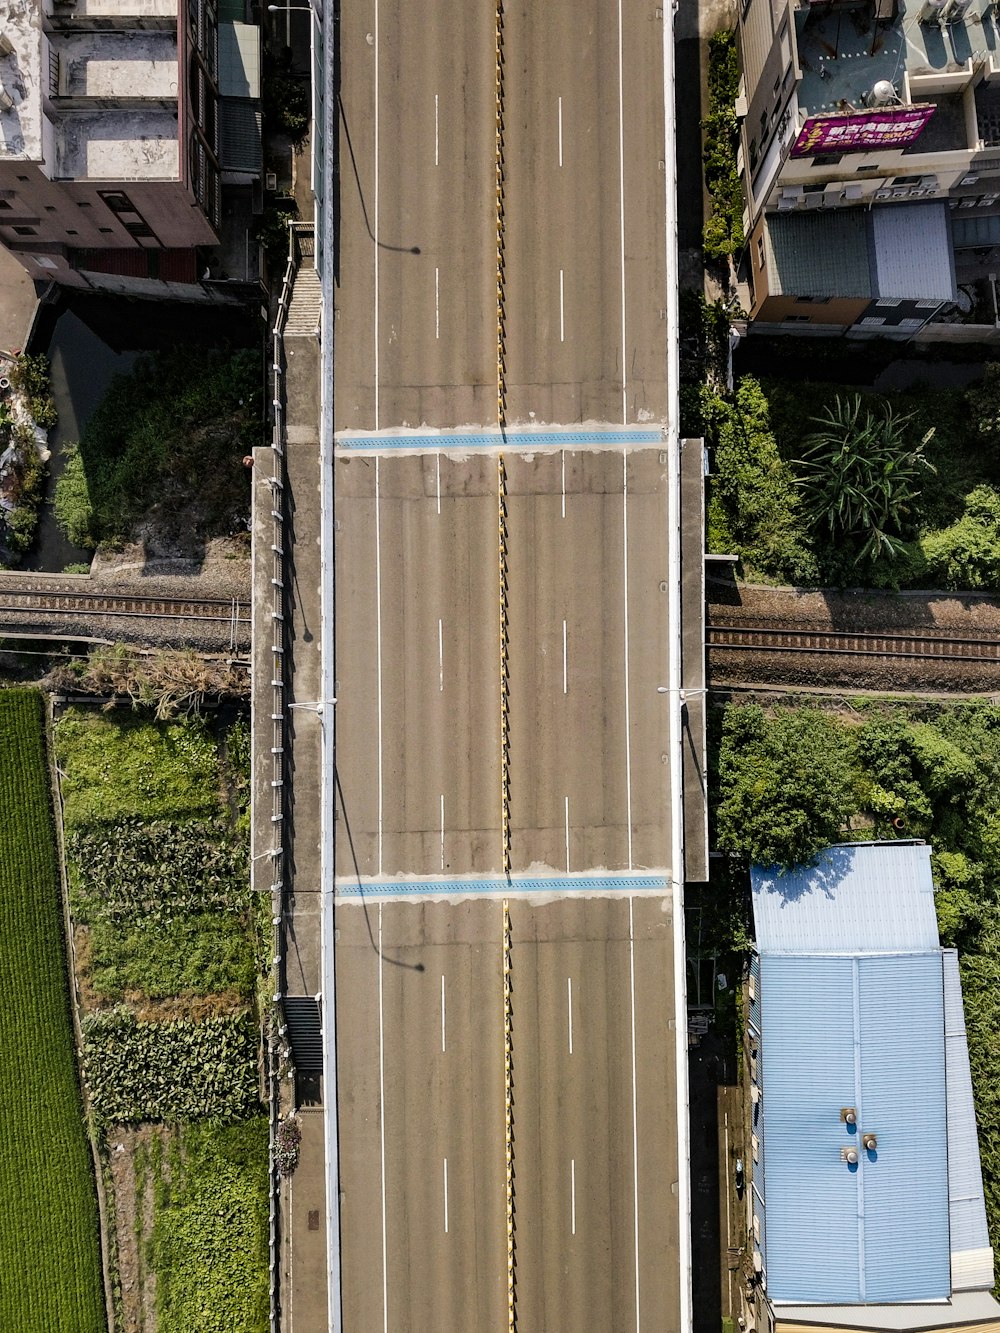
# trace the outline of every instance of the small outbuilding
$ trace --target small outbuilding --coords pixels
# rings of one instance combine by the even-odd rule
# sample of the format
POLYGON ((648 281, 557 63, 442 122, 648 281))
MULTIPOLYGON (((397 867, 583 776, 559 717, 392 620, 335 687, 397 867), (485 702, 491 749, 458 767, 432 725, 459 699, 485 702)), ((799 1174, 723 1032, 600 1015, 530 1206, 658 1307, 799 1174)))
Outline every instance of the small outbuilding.
POLYGON ((957 955, 938 942, 929 846, 920 842, 850 844, 829 849, 813 867, 784 871, 756 866, 751 873, 756 944, 750 963, 747 1046, 750 1078, 750 1188, 747 1193, 751 1261, 743 1315, 747 1328, 776 1333, 832 1333, 836 1330, 944 1330, 958 1327, 1000 1333, 1000 1307, 991 1295, 995 1275, 987 1225, 957 955))

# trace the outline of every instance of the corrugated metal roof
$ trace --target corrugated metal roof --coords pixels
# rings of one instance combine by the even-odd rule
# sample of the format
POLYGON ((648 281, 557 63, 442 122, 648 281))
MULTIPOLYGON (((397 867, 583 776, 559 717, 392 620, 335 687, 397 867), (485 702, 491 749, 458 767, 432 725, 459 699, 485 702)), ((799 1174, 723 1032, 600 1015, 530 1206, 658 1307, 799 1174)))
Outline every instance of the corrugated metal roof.
POLYGON ((762 957, 763 1158, 766 1164, 767 1290, 774 1301, 853 1303, 943 1299, 950 1294, 942 963, 940 951, 924 953, 851 957, 762 957), (860 1132, 876 1132, 879 1146, 853 1169, 841 1159, 840 1149, 858 1142, 839 1117, 845 1106, 856 1107, 860 1132))
POLYGON ((944 200, 916 203, 903 203, 872 208, 872 221, 878 296, 888 298, 923 299, 943 301, 955 299, 957 295, 948 227, 948 209, 944 200))
POLYGON ((224 171, 260 175, 262 168, 262 129, 259 103, 241 99, 223 98, 220 102, 220 160, 224 171))
POLYGON ((751 868, 752 897, 757 946, 761 954, 908 952, 939 948, 930 863, 930 846, 903 842, 835 846, 821 856, 815 867, 797 868, 780 874, 775 868, 751 868))
POLYGON ((768 270, 769 293, 773 296, 807 296, 817 298, 869 298, 875 295, 869 257, 867 209, 839 208, 814 213, 804 212, 766 214, 765 227, 769 255, 768 270))
POLYGON ((957 1289, 993 1287, 993 1257, 988 1231, 957 952, 946 949, 943 953, 948 1135, 949 1199, 953 1286, 957 1289))

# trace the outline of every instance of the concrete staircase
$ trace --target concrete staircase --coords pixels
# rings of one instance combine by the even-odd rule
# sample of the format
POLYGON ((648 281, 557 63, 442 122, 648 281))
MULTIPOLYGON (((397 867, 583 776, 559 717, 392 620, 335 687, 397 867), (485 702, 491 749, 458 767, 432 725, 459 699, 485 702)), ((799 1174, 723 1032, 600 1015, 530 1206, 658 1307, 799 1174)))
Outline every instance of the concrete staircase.
POLYGON ((319 275, 309 259, 296 271, 288 314, 284 332, 284 337, 304 336, 315 337, 320 324, 321 316, 322 293, 319 275))

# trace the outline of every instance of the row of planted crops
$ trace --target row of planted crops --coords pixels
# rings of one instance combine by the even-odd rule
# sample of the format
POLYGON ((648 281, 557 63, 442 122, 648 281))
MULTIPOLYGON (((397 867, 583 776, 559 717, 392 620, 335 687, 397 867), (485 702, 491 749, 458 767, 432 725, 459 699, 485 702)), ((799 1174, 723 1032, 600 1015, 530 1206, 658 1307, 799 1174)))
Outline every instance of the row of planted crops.
POLYGON ((127 710, 69 709, 56 719, 52 733, 59 788, 50 787, 43 697, 35 691, 0 689, 0 912, 0 1097, 10 1114, 5 1153, 15 1206, 0 1213, 1 1270, 18 1281, 0 1280, 0 1328, 86 1332, 106 1329, 105 1280, 120 1328, 151 1333, 254 1333, 267 1327, 267 1124, 259 1098, 259 1020, 254 1008, 256 980, 267 960, 247 886, 246 843, 249 747, 246 723, 238 717, 153 722, 127 710), (56 835, 58 817, 64 826, 69 916, 63 914, 56 835), (102 1277, 97 1184, 104 1198, 107 1273, 102 1277), (72 986, 76 994, 80 1051, 74 1049, 72 986), (31 1281, 25 1281, 24 1253, 32 1253, 31 1281))

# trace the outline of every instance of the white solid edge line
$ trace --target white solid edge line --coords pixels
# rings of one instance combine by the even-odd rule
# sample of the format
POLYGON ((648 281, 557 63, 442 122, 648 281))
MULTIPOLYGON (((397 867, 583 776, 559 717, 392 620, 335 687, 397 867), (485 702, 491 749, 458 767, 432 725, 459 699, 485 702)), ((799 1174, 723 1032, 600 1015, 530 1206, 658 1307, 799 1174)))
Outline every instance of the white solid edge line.
POLYGON ((622 417, 623 425, 627 424, 626 322, 625 243, 624 164, 623 28, 622 15, 622 0, 618 0, 617 10, 618 24, 618 76, 619 146, 620 227, 621 303, 622 381, 622 417))
POLYGON ((632 798, 631 767, 630 688, 629 676, 630 670, 629 639, 628 569, 628 504, 627 481, 628 454, 624 447, 622 451, 623 469, 623 622, 624 644, 624 693, 627 843, 627 862, 630 873, 633 868, 632 798))
POLYGON ((443 623, 442 618, 438 618, 438 625, 439 668, 439 692, 443 692, 443 623))
POLYGON ((383 747, 382 648, 381 567, 380 517, 380 459, 376 454, 375 463, 375 536, 376 614, 377 722, 377 851, 379 877, 383 872, 383 747))
POLYGON ((562 104, 563 100, 560 95, 558 98, 558 158, 559 166, 563 168, 563 108, 562 104))
POLYGON ((628 898, 629 918, 629 954, 631 1029, 630 1035, 631 1055, 632 1113, 633 1161, 633 1186, 634 1206, 633 1211, 635 1262, 635 1325, 636 1333, 640 1331, 640 1262, 639 1239, 639 1189, 638 1166, 637 1093, 636 1024, 633 898, 628 898))
POLYGON ((568 639, 567 622, 564 618, 562 623, 563 633, 563 692, 565 696, 568 692, 568 639))
POLYGON ((445 977, 442 973, 441 980, 441 1047, 442 1053, 446 1053, 446 1012, 445 989, 445 977))
POLYGON ((376 433, 380 427, 379 406, 379 248, 378 244, 379 228, 379 0, 374 0, 374 31, 373 36, 374 58, 374 146, 373 150, 374 172, 373 207, 374 263, 374 425, 376 433))
MULTIPOLYGON (((321 603, 320 635, 323 713, 321 732, 321 824, 320 873, 323 1065, 325 1090, 324 1107, 325 1206, 327 1250, 327 1308, 329 1329, 342 1330, 341 1243, 337 1061, 336 954, 334 917, 336 780, 335 767, 335 663, 334 659, 333 544, 334 371, 333 358, 334 298, 331 270, 334 251, 333 215, 330 199, 319 200, 318 237, 321 260, 321 378, 320 401, 321 603)), ((325 143, 335 143, 335 117, 334 60, 323 60, 322 119, 325 143)), ((322 18, 323 48, 332 52, 335 43, 333 6, 326 6, 322 18)))
POLYGON ((435 93, 434 101, 435 105, 435 166, 439 166, 439 94, 435 93))
POLYGON ((445 798, 443 792, 440 796, 440 866, 442 873, 445 868, 445 798))
POLYGON ((560 341, 565 342, 565 323, 564 300, 564 270, 560 268, 559 275, 559 297, 560 319, 560 341))
POLYGON ((440 311, 439 288, 439 268, 435 266, 435 338, 440 340, 440 311))
POLYGON ((379 1071, 380 1093, 379 1109, 380 1137, 381 1199, 383 1312, 383 1333, 388 1333, 387 1228, 386 1181, 385 1162, 385 1096, 383 976, 382 925, 383 908, 380 901, 378 915, 378 1005, 379 1027, 379 1071))
POLYGON ((575 1236, 576 1232, 576 1204, 575 1181, 575 1159, 571 1159, 571 1234, 575 1236))
POLYGON ((443 1193, 444 1215, 444 1233, 448 1235, 449 1229, 448 1192, 448 1161, 446 1157, 443 1160, 443 1193))
POLYGON ((680 655, 681 629, 680 600, 680 453, 678 423, 678 355, 676 113, 674 102, 674 4, 663 5, 665 240, 667 336, 668 486, 669 595, 668 610, 668 683, 679 706, 669 709, 671 861, 671 900, 673 933, 677 1151, 679 1267, 679 1333, 690 1333, 692 1326, 692 1283, 689 1096, 686 1003, 682 757, 683 735, 679 703, 681 682, 680 655))
POLYGON ((570 975, 567 979, 568 1026, 568 1046, 569 1054, 573 1055, 573 1011, 572 988, 572 979, 570 975))

